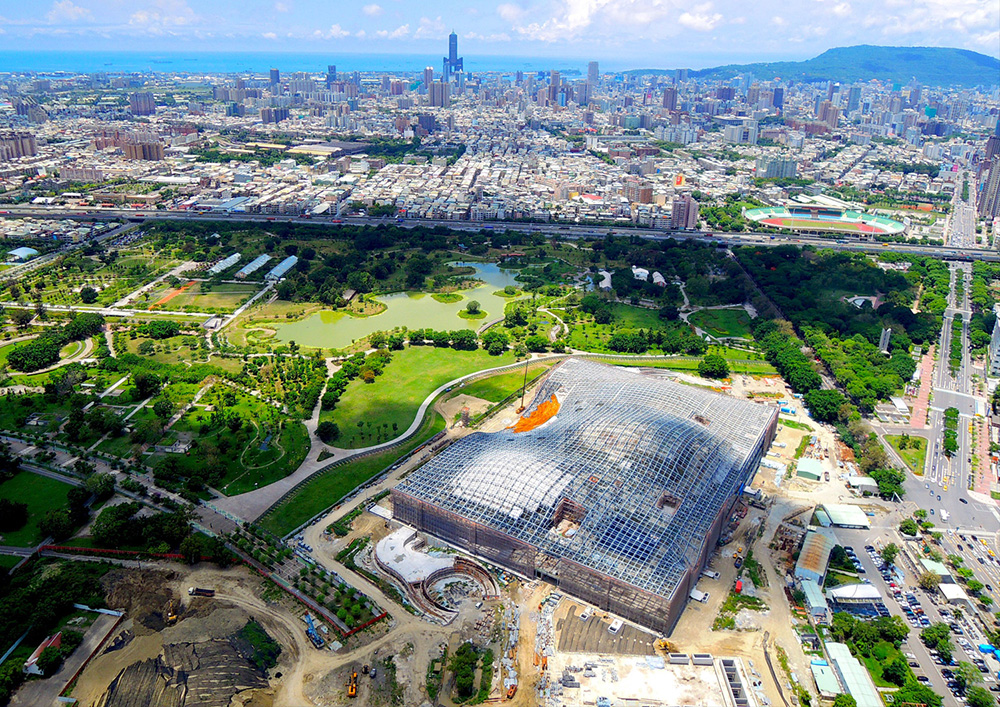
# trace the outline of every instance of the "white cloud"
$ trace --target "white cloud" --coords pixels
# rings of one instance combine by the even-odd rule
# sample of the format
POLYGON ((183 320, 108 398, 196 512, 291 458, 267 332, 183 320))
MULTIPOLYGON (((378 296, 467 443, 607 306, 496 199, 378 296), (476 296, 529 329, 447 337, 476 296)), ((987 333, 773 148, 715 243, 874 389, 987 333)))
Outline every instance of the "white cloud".
POLYGON ((439 15, 438 17, 432 20, 425 17, 420 18, 418 27, 413 36, 417 39, 432 38, 443 38, 447 33, 447 29, 439 15))
POLYGON ((679 24, 693 30, 703 32, 711 31, 720 23, 723 18, 722 13, 711 13, 712 3, 706 3, 692 8, 692 11, 685 12, 680 15, 678 19, 679 24))
POLYGON ((136 27, 145 27, 150 34, 164 34, 167 27, 181 27, 195 24, 199 18, 185 0, 152 0, 147 7, 134 12, 129 19, 129 25, 136 27))
POLYGON ((730 24, 742 25, 746 23, 747 19, 744 15, 730 19, 730 24))
POLYGON ((525 10, 519 6, 511 3, 503 3, 497 7, 497 14, 503 19, 510 22, 516 22, 525 14, 525 10))
POLYGON ((366 30, 362 29, 356 32, 354 36, 358 38, 364 38, 366 35, 366 30))
POLYGON ((377 37, 385 39, 402 39, 406 37, 410 34, 410 28, 409 24, 404 24, 391 31, 385 30, 380 30, 375 33, 377 37))
POLYGON ((510 35, 505 32, 493 33, 484 35, 474 32, 470 32, 464 35, 464 38, 471 40, 486 42, 507 42, 511 41, 510 35))
POLYGON ((788 23, 783 17, 779 16, 773 16, 771 20, 771 24, 780 27, 785 27, 788 23))
POLYGON ((71 0, 60 0, 53 3, 52 7, 46 16, 49 22, 55 24, 59 23, 74 22, 93 17, 91 11, 87 8, 77 5, 71 0))
POLYGON ((333 24, 327 31, 317 30, 314 32, 313 36, 320 39, 338 39, 350 36, 351 32, 345 30, 338 24, 333 24))
POLYGON ((851 14, 853 10, 850 4, 846 2, 842 2, 832 7, 832 13, 838 17, 845 17, 851 14))
POLYGON ((379 4, 372 3, 362 7, 362 11, 365 15, 374 17, 383 14, 383 9, 379 4))
POLYGON ((281 13, 288 13, 291 9, 288 3, 280 1, 274 3, 274 11, 281 13))
POLYGON ((277 34, 273 32, 262 33, 261 37, 271 40, 276 40, 277 38, 277 34))

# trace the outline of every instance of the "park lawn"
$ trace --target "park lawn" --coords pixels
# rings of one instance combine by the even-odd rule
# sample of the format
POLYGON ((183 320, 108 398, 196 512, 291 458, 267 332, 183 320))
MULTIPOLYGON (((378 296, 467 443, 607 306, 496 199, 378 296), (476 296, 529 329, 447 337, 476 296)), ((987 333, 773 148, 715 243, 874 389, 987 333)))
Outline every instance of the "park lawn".
POLYGON ((38 528, 39 523, 48 511, 61 508, 66 506, 68 493, 72 487, 70 484, 26 471, 21 471, 12 478, 0 484, 0 497, 13 501, 27 503, 29 516, 26 524, 21 529, 2 534, 0 544, 24 547, 30 547, 43 539, 38 528))
POLYGON ((15 566, 24 558, 14 555, 0 555, 0 569, 9 570, 15 566))
POLYGON ((332 420, 340 427, 341 435, 337 445, 346 448, 356 448, 368 446, 393 439, 407 429, 413 421, 422 402, 438 387, 463 375, 512 363, 515 359, 510 351, 500 356, 490 356, 485 350, 465 351, 427 346, 411 346, 393 353, 392 360, 373 384, 366 384, 359 378, 350 383, 334 410, 321 413, 321 420, 332 420))
MULTIPOLYGON (((464 394, 491 402, 498 403, 520 390, 524 382, 524 369, 519 369, 512 372, 498 374, 493 376, 468 383, 457 388, 453 392, 457 394, 464 394)), ((527 377, 529 383, 549 369, 555 363, 552 361, 543 361, 537 363, 529 364, 527 377)))
MULTIPOLYGON (((683 356, 671 357, 660 359, 650 359, 640 356, 636 356, 634 361, 620 360, 616 358, 610 358, 605 359, 599 356, 589 358, 613 365, 625 367, 646 367, 689 372, 698 370, 698 366, 701 361, 700 357, 683 356)), ((776 370, 767 361, 758 361, 728 360, 731 373, 753 375, 776 375, 776 370)), ((615 354, 615 356, 622 355, 626 356, 629 354, 615 354)))
MULTIPOLYGON (((46 415, 49 423, 46 427, 37 426, 27 429, 39 432, 55 431, 68 414, 65 401, 58 401, 54 403, 46 402, 43 396, 35 396, 30 398, 26 397, 16 398, 18 404, 0 404, 0 429, 24 431, 26 417, 32 413, 41 413, 46 415), (28 400, 34 401, 30 407, 19 404, 28 400)), ((42 385, 42 383, 24 383, 28 385, 42 385)))
POLYGON ((85 345, 84 341, 72 341, 61 348, 59 355, 60 360, 70 358, 80 353, 83 349, 85 345))
POLYGON ((234 310, 247 299, 260 290, 263 286, 258 283, 249 283, 244 284, 224 283, 212 285, 209 291, 203 291, 207 283, 199 282, 160 307, 164 309, 182 310, 186 307, 202 310, 225 309, 234 310))
POLYGON ((97 447, 97 451, 115 456, 124 459, 132 458, 138 451, 141 445, 133 443, 129 435, 126 433, 117 437, 106 439, 97 447))
POLYGON ((745 310, 739 309, 705 309, 693 313, 689 318, 689 322, 707 332, 711 335, 718 338, 726 337, 751 338, 750 319, 745 310))
POLYGON ((616 323, 625 328, 636 329, 664 328, 665 322, 659 317, 658 310, 617 303, 610 303, 612 314, 612 322, 616 323))
POLYGON ((302 422, 287 420, 276 441, 272 436, 266 451, 260 451, 262 439, 257 439, 248 446, 240 460, 246 471, 226 484, 221 490, 227 495, 237 495, 270 484, 293 473, 302 463, 310 449, 310 441, 307 429, 302 422))
MULTIPOLYGON (((901 656, 901 652, 890 643, 883 640, 875 644, 872 649, 871 655, 867 656, 859 656, 860 660, 864 663, 870 674, 874 683, 877 687, 890 688, 897 688, 898 686, 886 680, 882 676, 882 671, 883 667, 901 656)), ((912 672, 911 670, 910 680, 913 680, 912 672)))
POLYGON ((23 342, 19 342, 17 343, 7 344, 0 347, 0 365, 6 365, 8 356, 13 349, 19 345, 19 343, 25 343, 23 342))
POLYGON ((319 472, 311 477, 278 506, 272 507, 259 522, 264 528, 280 536, 284 536, 319 513, 336 504, 355 488, 393 464, 397 460, 406 457, 445 427, 445 420, 438 413, 431 411, 413 437, 397 447, 361 458, 328 470, 319 472))
POLYGON ((923 475, 924 466, 927 449, 927 439, 917 436, 909 436, 909 441, 906 449, 900 449, 899 444, 903 436, 891 435, 886 435, 885 438, 892 446, 907 465, 911 471, 917 475, 923 475))

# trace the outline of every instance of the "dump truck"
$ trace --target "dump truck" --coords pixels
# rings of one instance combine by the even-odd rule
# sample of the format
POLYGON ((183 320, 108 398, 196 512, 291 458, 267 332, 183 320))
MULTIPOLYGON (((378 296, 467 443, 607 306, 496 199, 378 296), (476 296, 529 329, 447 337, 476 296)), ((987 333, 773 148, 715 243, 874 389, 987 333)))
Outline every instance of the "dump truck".
POLYGON ((194 587, 189 587, 188 592, 189 596, 214 597, 216 590, 203 588, 194 587))

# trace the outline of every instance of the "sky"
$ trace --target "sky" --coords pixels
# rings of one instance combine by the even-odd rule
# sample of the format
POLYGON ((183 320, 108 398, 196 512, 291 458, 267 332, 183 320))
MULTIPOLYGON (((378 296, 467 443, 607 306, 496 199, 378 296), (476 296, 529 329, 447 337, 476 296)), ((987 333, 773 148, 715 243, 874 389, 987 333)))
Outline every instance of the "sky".
POLYGON ((0 0, 0 49, 20 51, 41 50, 222 51, 374 53, 444 55, 450 30, 459 33, 461 55, 579 58, 652 68, 701 67, 750 61, 810 58, 832 47, 862 44, 958 47, 1000 57, 1000 0, 691 0, 439 0, 435 2, 399 0, 0 0))

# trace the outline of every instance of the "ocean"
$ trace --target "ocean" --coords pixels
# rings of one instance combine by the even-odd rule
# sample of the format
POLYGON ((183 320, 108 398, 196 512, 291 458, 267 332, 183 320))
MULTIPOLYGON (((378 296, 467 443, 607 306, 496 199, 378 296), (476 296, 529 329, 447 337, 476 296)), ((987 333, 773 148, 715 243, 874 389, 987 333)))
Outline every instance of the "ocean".
MULTIPOLYGON (((64 72, 91 73, 145 72, 152 71, 170 73, 238 73, 242 72, 267 73, 270 68, 279 68, 283 73, 297 71, 324 72, 329 64, 336 65, 338 72, 421 72, 429 65, 440 71, 442 56, 410 54, 377 54, 246 52, 156 52, 64 51, 49 50, 29 51, 0 51, 0 72, 37 72, 41 74, 64 72)), ((567 75, 586 74, 587 60, 567 58, 495 56, 465 56, 466 72, 559 71, 567 75)), ((615 66, 602 62, 601 71, 619 71, 634 67, 626 65, 615 66)))

